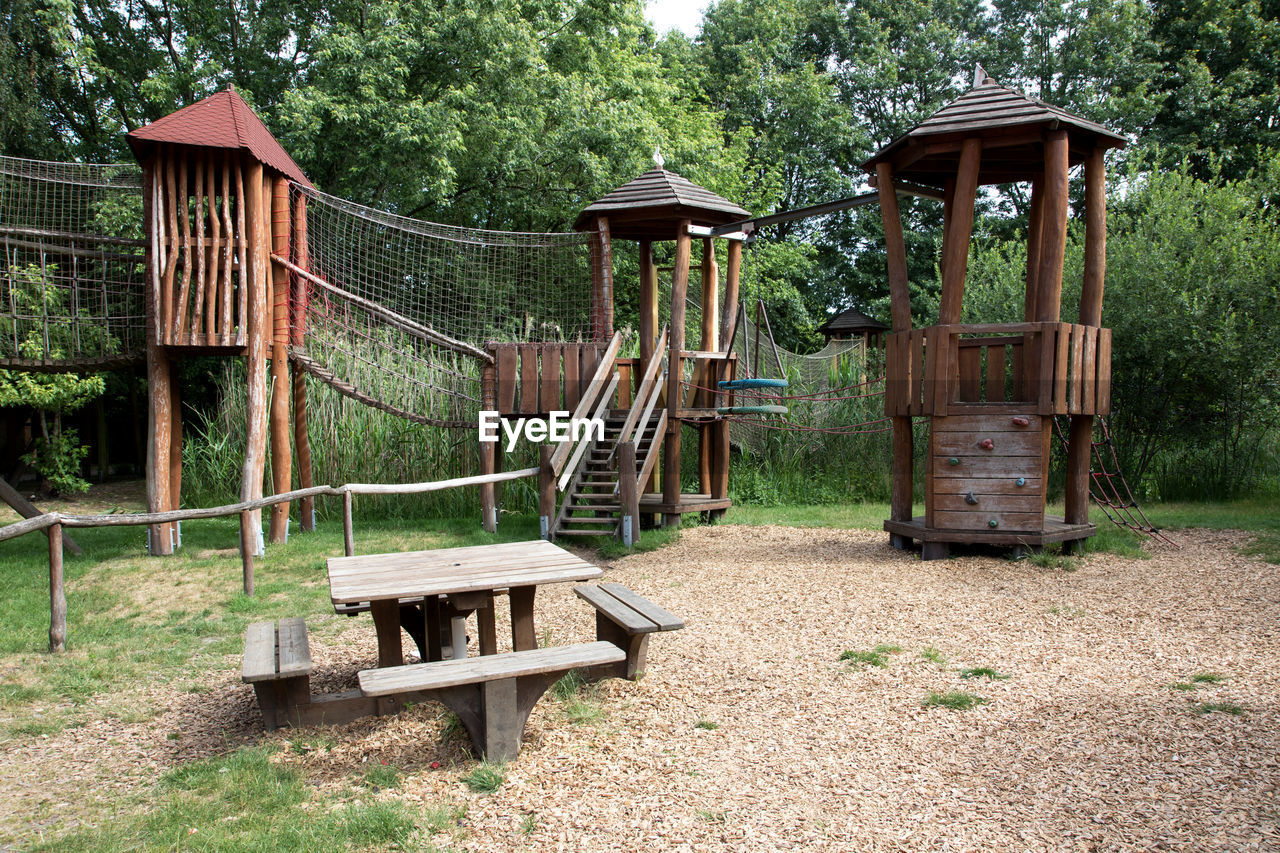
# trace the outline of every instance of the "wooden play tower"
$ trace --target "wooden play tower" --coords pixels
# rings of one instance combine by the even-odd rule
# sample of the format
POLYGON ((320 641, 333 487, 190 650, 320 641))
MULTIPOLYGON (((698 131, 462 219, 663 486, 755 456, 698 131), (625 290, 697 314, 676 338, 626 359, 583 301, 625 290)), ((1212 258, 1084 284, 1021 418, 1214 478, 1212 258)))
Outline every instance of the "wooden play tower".
POLYGON ((922 542, 924 560, 946 557, 951 543, 978 543, 1033 548, 1060 541, 1066 548, 1097 533, 1088 516, 1092 421, 1110 409, 1110 329, 1100 328, 1105 266, 1105 151, 1125 145, 1125 139, 1099 125, 994 82, 979 67, 974 88, 877 153, 864 167, 874 173, 884 222, 893 327, 887 342, 886 412, 893 418, 894 470, 891 518, 884 523, 896 548, 922 542), (962 321, 963 291, 978 186, 1026 181, 1032 186, 1023 321, 969 325, 962 321), (937 325, 913 329, 905 249, 894 181, 943 187, 944 237, 940 262, 942 286, 937 325), (1082 163, 1085 188, 1085 258, 1078 323, 1061 320, 1061 294, 1069 208, 1069 170, 1082 163), (1044 512, 1055 416, 1070 416, 1065 518, 1050 517, 1044 512), (913 418, 927 418, 929 433, 925 472, 925 516, 913 517, 913 418))
MULTIPOLYGON (((147 477, 149 510, 155 513, 179 508, 182 466, 182 430, 177 363, 184 356, 227 356, 247 358, 247 442, 242 474, 241 501, 261 499, 269 433, 274 492, 289 491, 292 465, 289 437, 290 399, 294 401, 294 430, 302 486, 311 486, 303 376, 289 376, 287 348, 302 326, 290 322, 290 310, 297 312, 306 293, 290 294, 290 275, 272 256, 291 258, 306 265, 305 197, 290 198, 289 181, 310 187, 310 182, 245 101, 231 87, 128 134, 128 142, 143 168, 143 193, 146 234, 146 352, 150 402, 147 477)), ((172 523, 151 528, 150 549, 153 554, 171 554, 178 539, 172 523)), ((245 553, 259 552, 260 510, 243 514, 241 532, 245 553)), ((272 508, 270 541, 285 540, 289 504, 272 508)), ((304 530, 315 524, 308 498, 301 513, 304 530)))

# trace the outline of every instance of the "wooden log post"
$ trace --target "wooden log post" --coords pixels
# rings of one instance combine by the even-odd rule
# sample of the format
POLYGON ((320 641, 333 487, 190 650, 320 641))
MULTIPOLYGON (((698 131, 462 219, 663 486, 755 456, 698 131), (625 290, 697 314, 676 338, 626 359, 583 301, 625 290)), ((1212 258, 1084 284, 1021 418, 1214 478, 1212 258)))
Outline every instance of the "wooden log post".
MULTIPOLYGON (((702 282, 702 292, 701 297, 702 311, 699 349, 704 352, 716 350, 719 334, 718 269, 713 238, 704 238, 701 272, 702 282)), ((712 458, 714 454, 715 424, 705 423, 699 427, 699 493, 710 494, 712 487, 712 458)), ((707 387, 715 387, 716 378, 712 370, 710 361, 703 361, 707 369, 699 376, 695 371, 694 381, 707 387)), ((709 392, 699 391, 696 396, 698 407, 713 406, 714 398, 709 392)))
POLYGON ((619 536, 624 546, 631 547, 639 541, 640 522, 636 459, 636 446, 634 442, 627 441, 618 444, 619 464, 618 472, 619 480, 619 500, 621 515, 619 530, 619 536))
MULTIPOLYGON (((43 514, 39 508, 34 505, 0 476, 0 500, 17 512, 25 519, 35 518, 43 514)), ((82 556, 84 552, 78 544, 64 531, 62 535, 64 548, 77 556, 82 556)))
MULTIPOLYGON (((1085 253, 1079 317, 1080 324, 1091 327, 1100 327, 1105 278, 1106 227, 1105 150, 1097 146, 1085 160, 1085 210, 1086 220, 1085 253)), ((1069 524, 1086 524, 1089 519, 1090 489, 1090 466, 1092 452, 1093 415, 1073 415, 1070 422, 1064 519, 1069 524)))
MULTIPOLYGON (((654 353, 657 344, 658 304, 658 274, 653 260, 652 245, 651 241, 641 241, 639 245, 640 262, 640 291, 639 314, 641 374, 645 370, 654 353)), ((658 492, 659 472, 656 465, 650 473, 646 483, 642 485, 642 491, 646 493, 658 492)))
MULTIPOLYGON (((183 464, 182 456, 183 438, 183 423, 181 413, 181 396, 179 371, 176 360, 170 360, 170 398, 169 411, 171 420, 169 434, 170 443, 169 462, 169 504, 165 510, 175 510, 180 508, 183 464)), ((169 525, 171 543, 176 548, 181 546, 181 535, 180 522, 174 522, 169 525)))
POLYGON ((344 552, 345 556, 355 556, 353 516, 353 494, 346 490, 343 494, 343 522, 344 552))
MULTIPOLYGON (((481 484, 480 490, 482 514, 482 526, 485 531, 492 533, 496 532, 498 515, 497 495, 494 483, 481 484)), ((492 362, 484 364, 481 369, 481 409, 487 411, 496 410, 496 359, 492 362)), ((488 475, 496 472, 499 441, 488 442, 479 442, 480 474, 488 475)))
POLYGON ((552 458, 555 451, 555 446, 551 444, 542 444, 539 449, 539 517, 540 537, 545 540, 551 540, 551 523, 556 513, 556 479, 552 463, 552 458))
MULTIPOLYGON (((293 430, 299 484, 300 488, 310 488, 314 483, 308 431, 306 381, 306 373, 292 364, 293 430)), ((293 346, 302 347, 305 343, 309 289, 303 276, 295 276, 290 303, 290 341, 293 346)), ((290 250, 295 265, 304 270, 309 269, 306 195, 299 194, 293 205, 292 223, 293 229, 290 250)), ((306 497, 299 501, 301 530, 312 533, 315 529, 315 497, 306 497)))
MULTIPOLYGON (((894 332, 905 332, 911 329, 910 303, 905 246, 897 197, 894 187, 892 165, 880 162, 877 166, 877 185, 886 243, 888 277, 890 289, 892 328, 894 332)), ((912 517, 913 491, 913 458, 914 450, 911 418, 891 411, 893 432, 893 477, 890 516, 892 521, 910 521, 912 517)), ((908 382, 907 375, 887 376, 889 385, 908 382)), ((895 534, 890 538, 895 547, 904 548, 910 543, 895 534)), ((899 365, 900 372, 908 369, 906 365, 899 365)), ((886 403, 890 398, 891 394, 886 394, 886 403)))
POLYGON ((729 240, 728 245, 728 252, 723 309, 720 316, 720 324, 719 351, 729 352, 733 346, 730 337, 734 330, 734 321, 738 308, 742 254, 742 243, 738 240, 729 240))
MULTIPOLYGON (((282 265, 272 263, 271 268, 271 375, 272 389, 269 415, 272 485, 274 495, 290 491, 292 480, 292 456, 290 444, 290 399, 292 395, 287 356, 289 340, 289 272, 282 265)), ((282 257, 289 257, 291 226, 288 180, 281 176, 271 177, 271 252, 282 257)), ((279 544, 287 541, 290 506, 287 502, 272 506, 268 541, 279 544)))
MULTIPOLYGON (((662 487, 663 503, 671 508, 679 504, 681 491, 680 483, 682 426, 678 413, 682 400, 681 386, 683 374, 681 353, 684 349, 686 304, 691 251, 690 220, 683 220, 678 224, 676 257, 672 280, 666 401, 668 414, 664 450, 662 487)), ((664 512, 663 524, 667 527, 680 527, 680 512, 664 512)))
MULTIPOLYGON (((166 193, 167 176, 165 147, 158 147, 158 153, 144 165, 144 217, 147 229, 146 273, 148 282, 146 305, 146 345, 148 392, 148 435, 146 468, 148 507, 149 512, 163 512, 172 508, 170 500, 171 404, 171 373, 168 355, 162 346, 165 329, 165 291, 172 278, 165 274, 169 253, 166 248, 169 237, 166 227, 166 208, 170 206, 172 196, 166 193)), ((149 529, 149 552, 153 555, 167 555, 174 552, 169 525, 152 525, 149 529)))
POLYGON ((1041 248, 1037 282, 1036 320, 1040 322, 1055 322, 1060 321, 1061 291, 1067 234, 1067 226, 1069 209, 1068 184, 1068 142, 1065 129, 1047 132, 1044 147, 1045 161, 1041 248))
POLYGON ((49 642, 50 652, 57 653, 65 651, 67 610, 67 602, 65 597, 63 563, 63 536, 61 524, 53 524, 47 529, 49 554, 50 588, 50 617, 49 642))
POLYGON ((592 302, 593 336, 596 341, 607 341, 613 334, 613 270, 610 229, 607 217, 596 217, 594 228, 597 237, 592 243, 591 259, 592 265, 592 302))
MULTIPOLYGON (((247 377, 247 428, 245 457, 242 471, 241 500, 248 501, 262 498, 267 433, 266 364, 268 303, 267 296, 269 242, 267 220, 269 199, 265 195, 263 163, 249 159, 244 168, 245 209, 248 270, 243 278, 248 294, 244 301, 246 311, 247 377)), ((241 544, 246 594, 252 594, 252 556, 258 553, 262 534, 260 509, 241 514, 241 544)))
POLYGON ((972 229, 981 158, 981 138, 968 138, 962 144, 951 217, 945 229, 942 253, 942 291, 938 322, 943 325, 959 323, 961 319, 964 286, 972 229))

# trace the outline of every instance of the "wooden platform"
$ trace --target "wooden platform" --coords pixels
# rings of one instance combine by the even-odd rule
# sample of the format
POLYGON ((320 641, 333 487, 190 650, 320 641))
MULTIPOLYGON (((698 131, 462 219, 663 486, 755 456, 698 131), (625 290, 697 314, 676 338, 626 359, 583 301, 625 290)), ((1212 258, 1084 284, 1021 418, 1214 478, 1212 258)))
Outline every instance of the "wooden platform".
POLYGON ((729 509, 732 504, 731 498, 715 498, 708 494, 682 494, 678 504, 665 504, 661 493, 645 493, 640 496, 640 512, 648 513, 678 514, 729 509))
POLYGON ((1035 531, 981 531, 940 529, 926 527, 924 516, 917 516, 909 522, 885 521, 882 529, 893 534, 923 542, 940 542, 962 544, 1023 545, 1034 546, 1085 539, 1096 535, 1097 527, 1093 523, 1069 525, 1060 517, 1045 516, 1044 529, 1035 531))

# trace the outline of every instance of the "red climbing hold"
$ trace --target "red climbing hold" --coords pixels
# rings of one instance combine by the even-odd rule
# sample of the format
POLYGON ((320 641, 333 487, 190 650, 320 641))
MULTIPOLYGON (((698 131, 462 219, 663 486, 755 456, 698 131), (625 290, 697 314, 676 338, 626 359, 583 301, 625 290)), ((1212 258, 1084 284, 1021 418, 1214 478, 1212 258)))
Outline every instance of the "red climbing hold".
POLYGON ((988 438, 980 442, 979 446, 983 449, 988 451, 994 449, 994 443, 992 439, 988 438))

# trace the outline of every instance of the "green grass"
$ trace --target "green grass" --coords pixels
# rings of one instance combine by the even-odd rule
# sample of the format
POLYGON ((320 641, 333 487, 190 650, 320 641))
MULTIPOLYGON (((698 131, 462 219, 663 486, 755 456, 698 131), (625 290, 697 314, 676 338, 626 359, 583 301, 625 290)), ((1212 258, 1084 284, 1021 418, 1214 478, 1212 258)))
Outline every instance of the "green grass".
POLYGON ((1176 682, 1169 685, 1170 690, 1185 692, 1193 691, 1196 689, 1196 685, 1184 682, 1176 682))
POLYGON ((363 781, 366 786, 375 790, 392 789, 398 786, 402 775, 401 769, 393 765, 379 763, 369 767, 363 774, 363 781))
POLYGON ((1195 703, 1193 706, 1198 714, 1206 715, 1217 712, 1235 716, 1242 716, 1247 713, 1245 708, 1237 704, 1228 702, 1216 702, 1212 703, 1195 703))
MULTIPOLYGON (((317 794, 307 785, 300 772, 272 761, 270 747, 245 748, 222 757, 189 763, 168 772, 155 787, 148 807, 90 829, 78 830, 35 846, 36 851, 157 851, 180 850, 232 853, 239 851, 309 851, 323 849, 405 849, 420 831, 414 815, 405 804, 317 794)), ((423 831, 431 831, 429 822, 424 822, 423 831)))
POLYGON ((629 548, 618 539, 608 539, 600 537, 604 542, 594 543, 598 554, 603 559, 616 559, 629 554, 651 552, 679 540, 680 529, 660 528, 641 531, 638 543, 629 548))
POLYGON ((571 670, 559 679, 550 690, 552 696, 561 702, 567 719, 575 725, 598 723, 605 718, 605 713, 597 699, 596 685, 586 683, 578 670, 571 670))
POLYGON ((902 649, 897 645, 882 643, 869 650, 844 650, 839 657, 839 661, 855 663, 882 668, 887 667, 887 655, 900 653, 902 649))
POLYGON ((473 791, 479 793, 490 793, 496 791, 505 781, 505 766, 501 764, 492 764, 482 761, 463 778, 463 782, 473 791))
POLYGON ((703 730, 713 731, 719 729, 719 723, 706 719, 700 719, 695 722, 695 728, 703 730))
POLYGON ((971 668, 964 668, 959 671, 959 674, 962 679, 987 678, 989 680, 1005 680, 1010 678, 1011 676, 1001 673, 990 667, 975 667, 971 668))
POLYGON ((931 662, 939 666, 945 666, 948 661, 947 657, 943 655, 941 651, 931 645, 921 650, 919 654, 920 658, 931 662))
POLYGON ((925 707, 942 707, 954 710, 967 710, 980 705, 988 704, 989 700, 979 696, 962 691, 953 690, 941 693, 932 690, 921 703, 925 707))
POLYGON ((536 813, 531 812, 526 814, 521 818, 520 827, 520 831, 523 836, 531 836, 537 827, 537 818, 536 813))
POLYGON ((1217 684, 1225 681, 1226 677, 1218 673, 1206 672, 1192 674, 1190 681, 1194 684, 1217 684))

